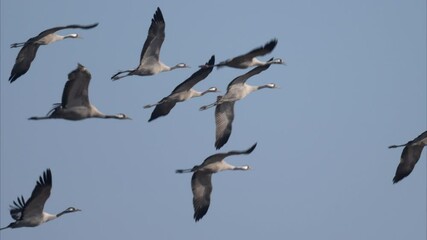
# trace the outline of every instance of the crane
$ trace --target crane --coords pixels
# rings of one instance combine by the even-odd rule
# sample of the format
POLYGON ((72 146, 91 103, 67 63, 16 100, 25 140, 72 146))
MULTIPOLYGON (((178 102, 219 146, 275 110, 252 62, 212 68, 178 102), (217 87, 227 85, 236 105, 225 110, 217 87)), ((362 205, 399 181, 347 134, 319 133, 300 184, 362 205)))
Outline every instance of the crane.
POLYGON ((52 174, 50 169, 48 168, 39 178, 33 191, 30 198, 26 202, 23 196, 17 198, 17 201, 13 201, 13 205, 11 205, 10 214, 15 221, 11 223, 7 226, 0 229, 1 230, 9 228, 31 227, 35 227, 46 222, 53 220, 65 214, 70 213, 81 211, 81 210, 74 207, 70 207, 61 212, 57 214, 51 214, 43 211, 46 200, 49 198, 52 186, 52 174))
MULTIPOLYGON (((249 67, 266 65, 267 64, 281 64, 286 65, 286 63, 280 58, 271 59, 265 62, 258 59, 256 57, 265 55, 273 51, 273 50, 277 44, 278 40, 277 39, 273 39, 268 42, 263 46, 256 48, 251 51, 247 53, 221 62, 215 65, 215 66, 219 68, 225 66, 241 69, 245 69, 249 67)), ((202 65, 199 67, 204 67, 207 65, 202 65)))
POLYGON ((36 36, 29 39, 25 42, 11 44, 11 48, 23 47, 19 52, 9 78, 10 84, 16 80, 21 76, 25 74, 29 69, 33 60, 35 59, 38 48, 42 45, 46 45, 54 42, 69 38, 81 38, 78 34, 74 33, 63 36, 55 33, 58 31, 65 29, 90 29, 96 27, 99 23, 95 23, 90 25, 79 25, 75 24, 71 25, 55 27, 48 29, 42 32, 36 36))
POLYGON ((186 173, 193 172, 191 183, 193 195, 193 201, 194 213, 193 217, 196 222, 200 220, 207 213, 210 203, 210 197, 212 190, 212 184, 211 180, 212 174, 216 173, 220 171, 231 170, 251 170, 250 166, 246 165, 242 166, 234 166, 224 161, 224 159, 230 156, 235 155, 249 154, 256 148, 257 142, 248 149, 243 151, 230 151, 226 153, 219 153, 212 155, 205 159, 201 165, 197 165, 190 169, 180 169, 176 170, 176 173, 186 173))
MULTIPOLYGON (((193 74, 187 79, 176 87, 171 93, 171 94, 163 99, 157 103, 149 105, 145 105, 144 108, 149 108, 155 106, 155 108, 150 117, 149 122, 154 120, 159 117, 167 115, 176 104, 178 102, 186 101, 191 98, 203 96, 207 93, 212 92, 216 92, 219 90, 215 87, 212 87, 202 92, 197 91, 191 88, 198 83, 203 80, 212 72, 213 66, 210 67, 202 68, 197 71, 193 74)), ((215 62, 215 57, 214 54, 206 64, 213 65, 215 62)))
POLYGON ((159 56, 161 47, 163 42, 165 38, 165 22, 160 8, 157 9, 152 19, 147 38, 146 38, 140 57, 140 62, 137 68, 128 70, 120 71, 111 77, 112 80, 117 80, 129 76, 135 75, 144 76, 153 75, 162 72, 166 71, 170 71, 179 68, 188 68, 189 66, 184 63, 179 63, 174 66, 170 67, 161 62, 159 56), (123 75, 123 73, 127 73, 123 75))
POLYGON ((396 170, 395 177, 394 175, 393 182, 394 184, 398 182, 409 175, 413 170, 421 155, 423 149, 427 144, 427 130, 411 141, 410 141, 405 144, 397 145, 392 145, 388 148, 393 148, 404 147, 401 155, 400 162, 396 170))
POLYGON ((215 112, 216 132, 216 138, 215 145, 216 149, 220 149, 228 140, 231 134, 232 127, 232 123, 234 119, 234 103, 237 101, 242 99, 252 92, 265 88, 269 88, 273 89, 279 87, 275 84, 271 83, 259 86, 254 86, 246 84, 246 82, 249 78, 262 72, 269 68, 270 64, 265 65, 259 66, 242 75, 237 77, 230 82, 227 88, 227 91, 225 95, 217 98, 217 99, 214 103, 207 105, 203 106, 198 110, 205 110, 211 107, 216 106, 215 112))
POLYGON ((78 64, 77 68, 68 74, 68 80, 65 85, 62 96, 62 102, 60 103, 54 104, 54 108, 45 116, 41 117, 32 117, 28 120, 33 120, 56 119, 60 118, 68 120, 80 120, 88 118, 121 119, 131 119, 122 113, 113 115, 106 115, 99 111, 95 106, 90 103, 88 95, 88 88, 91 77, 90 73, 82 64, 78 64))

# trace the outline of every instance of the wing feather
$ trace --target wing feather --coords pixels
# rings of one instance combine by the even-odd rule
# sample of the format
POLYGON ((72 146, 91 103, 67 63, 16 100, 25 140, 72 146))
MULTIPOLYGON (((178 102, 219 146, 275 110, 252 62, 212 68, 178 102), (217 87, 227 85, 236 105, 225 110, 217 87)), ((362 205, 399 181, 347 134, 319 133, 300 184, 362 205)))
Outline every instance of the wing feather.
POLYGON ((232 131, 232 123, 234 119, 234 106, 235 102, 233 101, 231 102, 225 102, 216 106, 215 111, 216 134, 216 138, 215 145, 216 149, 220 149, 228 141, 232 131))
POLYGON ((41 216, 42 214, 45 203, 50 195, 52 184, 52 177, 51 170, 47 169, 39 178, 33 191, 30 198, 25 202, 21 202, 21 206, 23 203, 25 204, 22 210, 21 218, 29 218, 33 216, 41 216))
POLYGON ((396 170, 396 171, 395 175, 393 179, 393 183, 397 183, 398 182, 409 175, 413 170, 421 155, 424 146, 416 145, 409 145, 405 146, 402 152, 400 162, 396 170))
POLYGON ((14 65, 10 75, 9 80, 11 83, 13 82, 21 76, 25 74, 29 69, 33 60, 35 59, 37 51, 40 45, 36 44, 28 43, 26 43, 21 49, 18 54, 14 65))
POLYGON ((205 65, 210 66, 201 68, 190 76, 190 77, 176 87, 171 93, 175 93, 189 90, 199 82, 206 78, 212 71, 213 70, 213 66, 215 63, 215 56, 213 55, 210 59, 205 65))
POLYGON ((163 99, 160 101, 164 101, 163 103, 156 105, 155 109, 153 111, 149 120, 148 120, 149 122, 154 120, 162 116, 166 116, 176 104, 176 101, 170 100, 169 101, 167 97, 163 99))
POLYGON ((54 27, 43 31, 36 36, 28 40, 27 43, 32 42, 39 40, 48 35, 64 29, 90 29, 95 27, 98 26, 99 23, 93 23, 95 24, 85 25, 81 25, 75 24, 63 26, 54 27))
MULTIPOLYGON (((249 78, 262 72, 269 68, 271 64, 267 64, 265 65, 256 67, 252 69, 246 73, 237 77, 231 81, 228 85, 227 89, 230 89, 232 85, 238 84, 242 84, 246 82, 249 78)), ((271 58, 270 60, 272 60, 271 58)))
POLYGON ((207 212, 209 208, 210 204, 210 197, 212 190, 212 185, 211 181, 212 173, 208 173, 201 171, 195 171, 192 176, 191 183, 193 195, 194 219, 197 223, 207 212))
POLYGON ((165 24, 163 16, 159 7, 157 9, 152 19, 148 34, 141 52, 140 59, 140 65, 149 58, 154 58, 155 61, 159 61, 160 50, 163 42, 165 38, 165 24))
POLYGON ((90 104, 88 94, 88 89, 91 78, 90 72, 82 65, 78 64, 77 68, 68 74, 68 80, 65 85, 62 96, 62 108, 68 108, 78 106, 89 106, 90 104))

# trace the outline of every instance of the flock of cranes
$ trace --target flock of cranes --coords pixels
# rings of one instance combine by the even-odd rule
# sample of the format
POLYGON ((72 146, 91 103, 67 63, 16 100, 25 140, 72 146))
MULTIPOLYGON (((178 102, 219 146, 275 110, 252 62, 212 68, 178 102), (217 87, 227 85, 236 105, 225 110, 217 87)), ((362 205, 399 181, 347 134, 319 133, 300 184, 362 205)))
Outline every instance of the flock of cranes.
MULTIPOLYGON (((196 84, 208 77, 214 67, 220 68, 225 66, 240 69, 253 68, 246 73, 235 78, 228 84, 227 91, 223 96, 217 96, 217 100, 211 104, 200 107, 201 111, 215 106, 215 123, 216 127, 215 148, 219 149, 225 145, 230 137, 234 118, 234 103, 244 98, 252 92, 265 88, 277 89, 277 84, 271 83, 259 86, 253 86, 246 83, 248 79, 266 70, 273 64, 286 65, 281 58, 271 58, 265 62, 256 58, 272 52, 278 43, 278 39, 273 39, 262 46, 247 53, 215 64, 215 56, 213 56, 193 74, 179 85, 167 96, 156 103, 144 106, 144 108, 155 107, 148 122, 150 122, 162 116, 166 116, 178 102, 182 102, 195 97, 199 97, 212 92, 219 92, 215 86, 201 92, 192 89, 196 84)), ((102 113, 89 101, 88 90, 91 74, 83 65, 78 64, 77 68, 68 74, 68 79, 63 90, 61 102, 54 104, 54 108, 45 116, 28 118, 31 120, 56 119, 81 120, 88 118, 100 118, 126 120, 131 118, 122 113, 111 115, 102 113)), ((178 169, 175 173, 193 173, 191 180, 191 186, 193 194, 194 220, 198 221, 204 217, 209 208, 212 189, 212 174, 226 170, 249 170, 250 166, 233 166, 223 160, 228 157, 234 155, 248 155, 256 148, 257 142, 247 150, 213 154, 204 160, 201 164, 189 169, 178 169)), ((43 211, 45 203, 49 197, 52 186, 52 172, 48 168, 38 180, 30 198, 26 202, 23 196, 17 198, 11 206, 10 215, 15 221, 0 229, 26 227, 34 227, 46 222, 57 218, 67 213, 78 212, 78 208, 70 207, 57 214, 50 214, 43 211)), ((170 67, 160 61, 160 50, 165 37, 165 22, 161 11, 158 7, 151 22, 147 37, 141 52, 139 67, 133 69, 120 71, 112 76, 111 80, 117 80, 129 76, 147 76, 180 68, 189 68, 185 63, 179 63, 174 66, 170 67)), ((9 78, 11 83, 26 73, 35 57, 39 46, 48 44, 68 38, 79 38, 79 34, 70 34, 63 36, 56 34, 57 31, 67 29, 90 29, 96 27, 98 23, 88 25, 72 25, 50 28, 22 43, 13 43, 11 47, 22 47, 17 57, 9 78)), ((420 157, 422 151, 427 142, 427 131, 405 144, 391 146, 388 148, 404 147, 401 158, 392 183, 396 183, 410 174, 420 157)))

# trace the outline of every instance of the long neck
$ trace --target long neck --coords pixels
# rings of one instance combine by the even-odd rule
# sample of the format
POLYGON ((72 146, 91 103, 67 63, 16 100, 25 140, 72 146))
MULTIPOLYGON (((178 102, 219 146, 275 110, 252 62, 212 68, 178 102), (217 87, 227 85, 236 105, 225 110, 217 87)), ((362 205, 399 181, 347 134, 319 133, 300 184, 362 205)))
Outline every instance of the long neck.
POLYGON ((99 111, 95 106, 90 104, 90 117, 95 118, 113 118, 108 115, 106 115, 99 111))
POLYGON ((258 88, 255 90, 259 90, 265 88, 273 88, 271 86, 267 84, 268 85, 263 85, 255 87, 258 88))
POLYGON ((76 38, 76 35, 74 34, 70 34, 63 36, 59 36, 63 38, 61 39, 72 38, 76 38))
POLYGON ((43 212, 43 221, 45 222, 55 219, 63 214, 61 213, 55 215, 43 212))
POLYGON ((102 119, 103 118, 108 119, 123 119, 118 115, 103 115, 102 119))
POLYGON ((68 36, 64 36, 53 33, 54 34, 50 34, 35 42, 42 45, 44 45, 49 44, 58 41, 62 40, 68 36))
POLYGON ((252 63, 251 65, 254 66, 262 66, 266 64, 267 62, 260 61, 259 59, 255 58, 253 58, 252 63))
POLYGON ((247 88, 246 86, 247 90, 247 94, 251 93, 260 89, 264 88, 264 84, 263 86, 254 86, 246 84, 247 88))
POLYGON ((169 71, 180 68, 185 68, 186 67, 185 64, 179 63, 181 64, 177 64, 174 66, 170 67, 166 66, 168 68, 168 72, 169 71))
POLYGON ((215 90, 211 88, 205 91, 200 93, 200 96, 202 96, 206 94, 211 92, 215 92, 215 90))
POLYGON ((205 92, 200 92, 193 89, 190 89, 189 91, 190 95, 189 93, 189 98, 199 97, 205 94, 205 92))

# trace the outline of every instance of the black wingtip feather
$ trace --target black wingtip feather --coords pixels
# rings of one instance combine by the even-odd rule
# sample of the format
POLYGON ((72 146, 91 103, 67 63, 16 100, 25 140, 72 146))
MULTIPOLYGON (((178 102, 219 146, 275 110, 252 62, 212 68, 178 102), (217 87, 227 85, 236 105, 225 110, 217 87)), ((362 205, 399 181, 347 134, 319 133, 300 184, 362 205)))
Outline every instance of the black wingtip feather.
POLYGON ((210 59, 206 64, 206 65, 211 66, 212 66, 212 68, 215 63, 215 55, 212 55, 210 59))
POLYGON ((195 222, 197 222, 204 217, 205 214, 207 213, 209 206, 205 206, 207 207, 202 207, 196 210, 195 210, 193 218, 194 218, 195 222))
POLYGON ((275 48, 278 42, 279 41, 275 38, 273 39, 269 42, 264 45, 264 49, 265 48, 271 51, 275 48))
POLYGON ((254 144, 245 152, 249 154, 250 153, 256 148, 257 144, 257 143, 254 144))
POLYGON ((231 133, 230 135, 224 136, 224 137, 219 139, 216 141, 215 142, 215 146, 216 150, 218 150, 224 146, 228 141, 230 137, 231 133))
POLYGON ((163 22, 164 24, 164 20, 162 12, 160 8, 158 6, 152 20, 154 22, 163 22))

